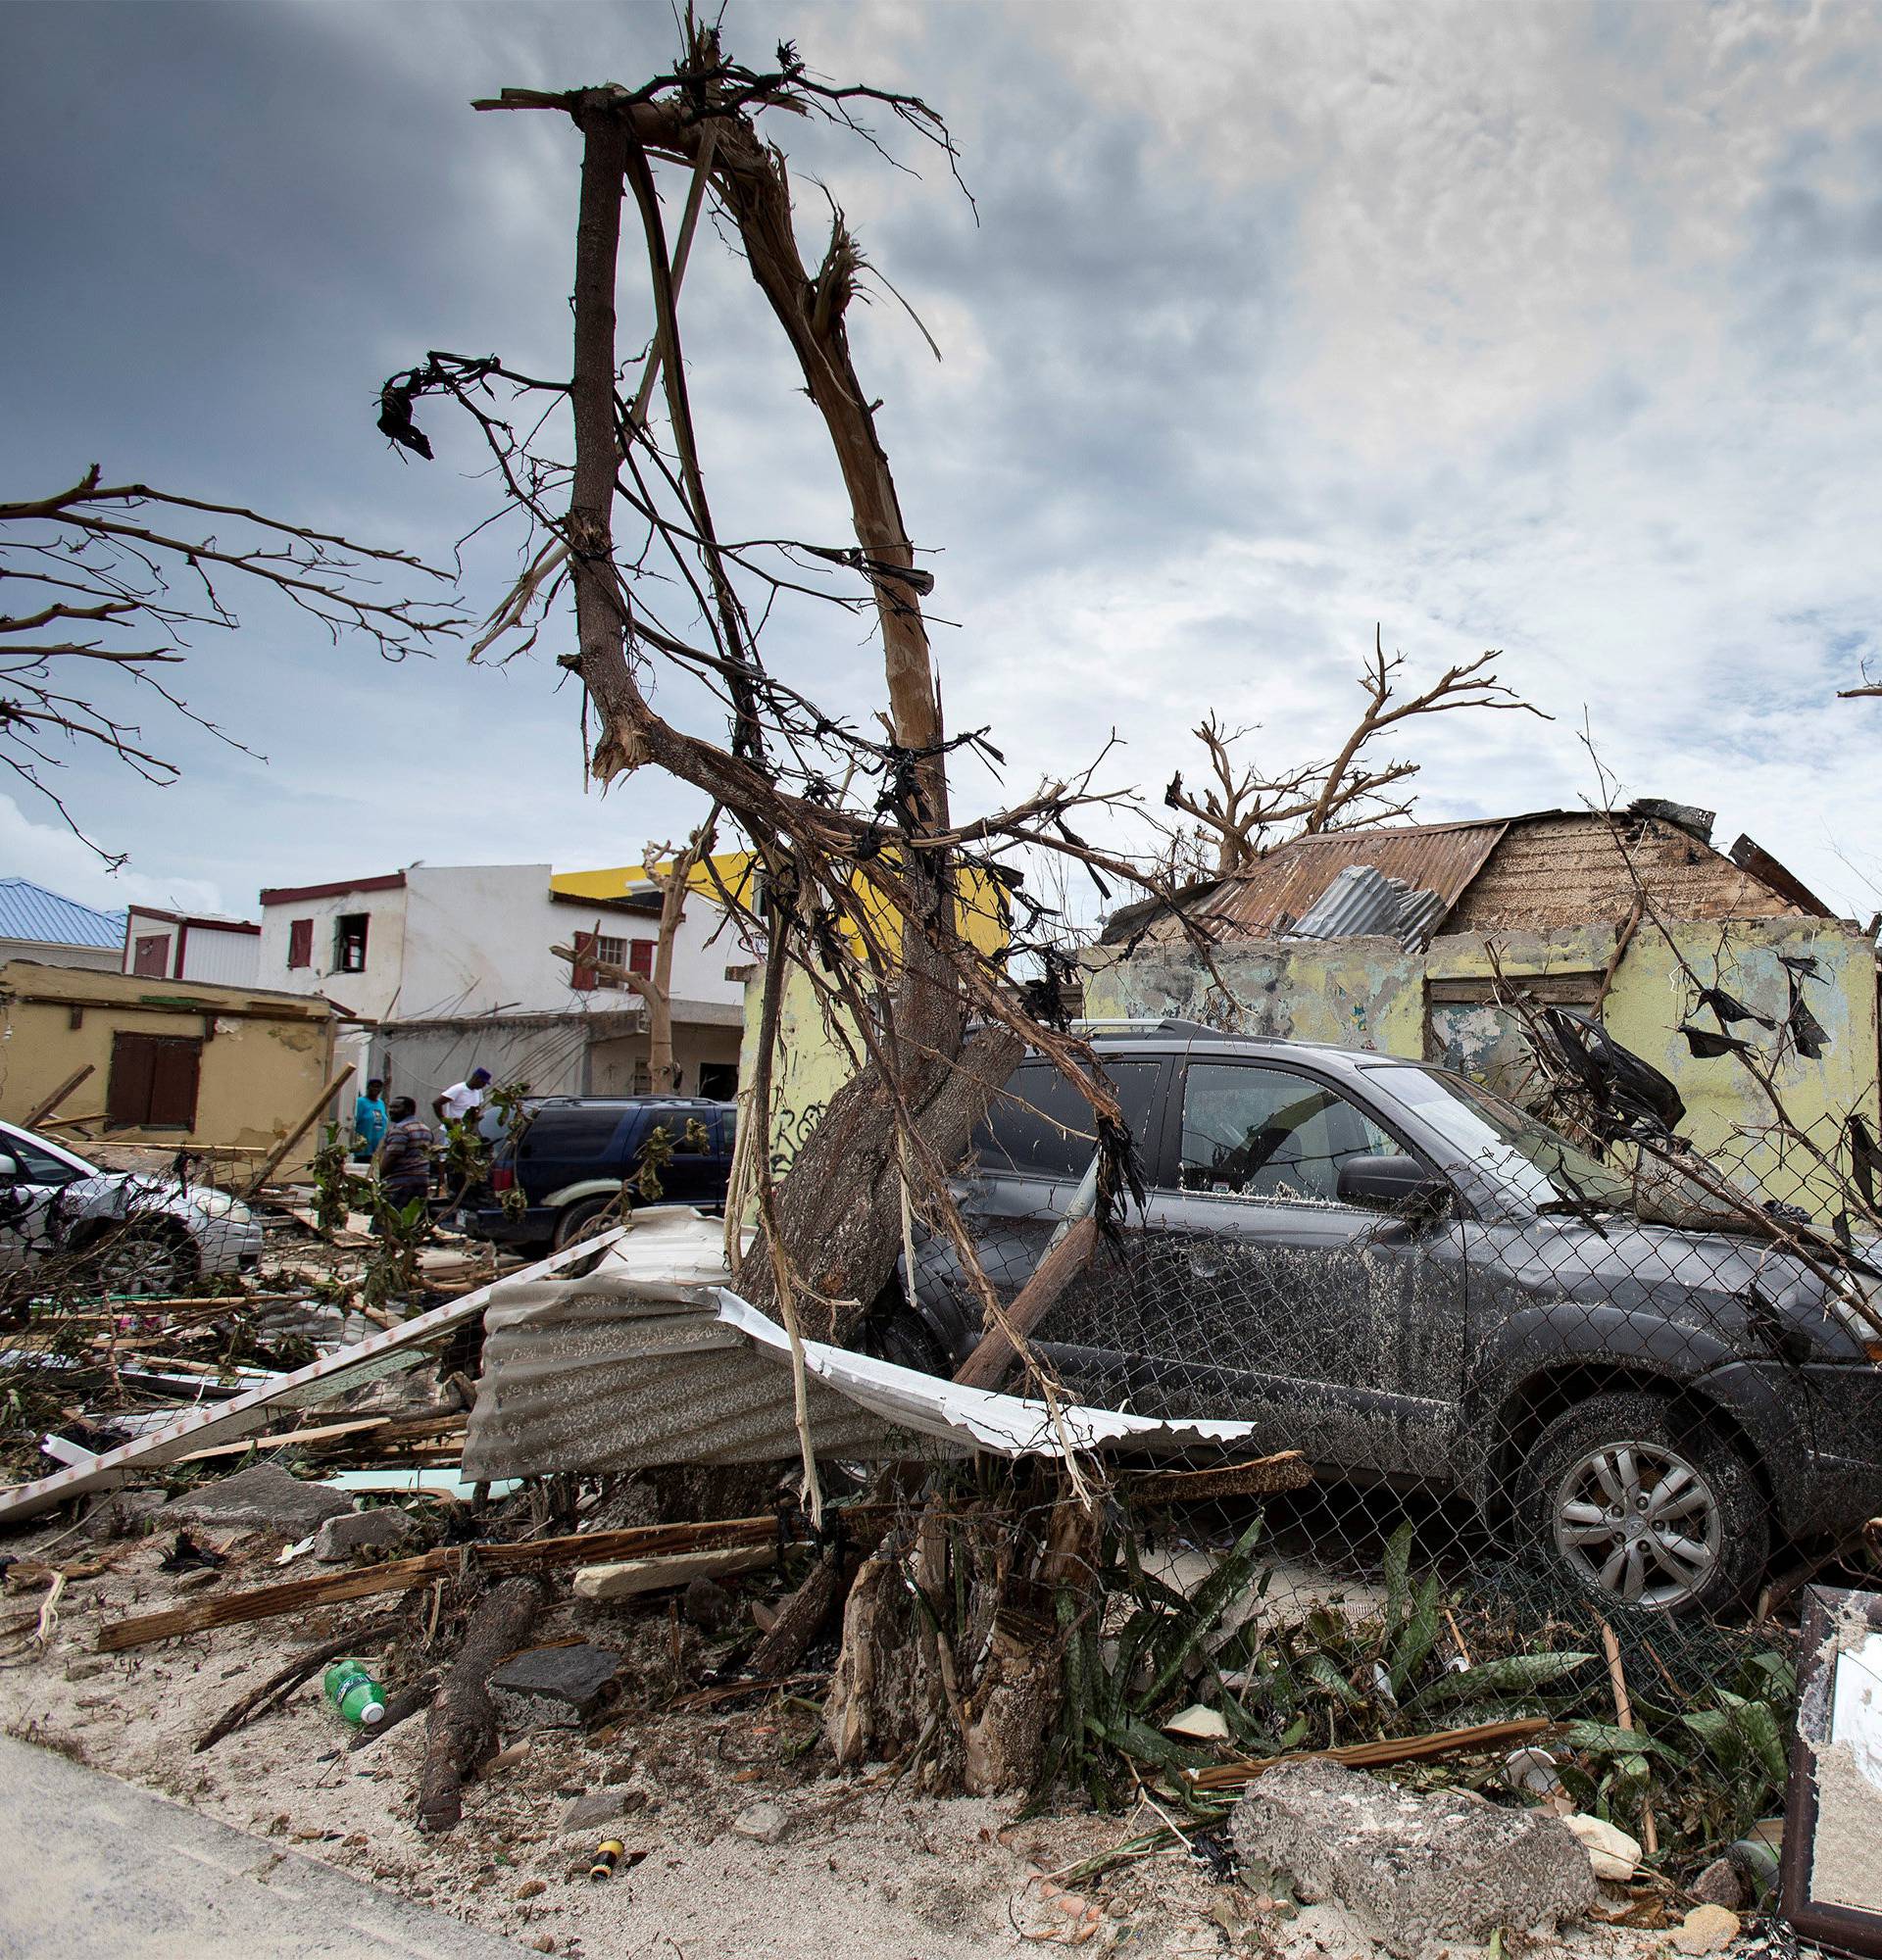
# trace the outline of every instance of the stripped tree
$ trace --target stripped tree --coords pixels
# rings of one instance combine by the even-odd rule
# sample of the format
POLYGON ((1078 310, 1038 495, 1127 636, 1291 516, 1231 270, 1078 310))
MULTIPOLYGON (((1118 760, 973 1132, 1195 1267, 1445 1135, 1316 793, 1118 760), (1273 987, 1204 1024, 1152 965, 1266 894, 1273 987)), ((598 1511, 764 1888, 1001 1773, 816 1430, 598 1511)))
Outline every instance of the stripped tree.
MULTIPOLYGON (((167 676, 181 662, 192 631, 238 626, 227 596, 237 587, 272 589, 333 638, 359 633, 389 659, 421 652, 465 623, 443 606, 390 595, 378 582, 387 573, 437 586, 450 577, 401 551, 369 546, 249 510, 161 491, 139 482, 107 483, 95 465, 75 484, 44 497, 0 505, 0 764, 53 805, 73 832, 90 842, 51 775, 73 755, 104 754, 158 787, 175 781, 180 769, 153 748, 138 718, 140 700, 239 748, 236 738, 191 710, 167 676)), ((92 846, 113 868, 125 858, 92 846)))
MULTIPOLYGON (((819 264, 800 257, 786 158, 759 129, 771 117, 821 117, 853 129, 869 107, 893 118, 953 167, 956 153, 940 117, 916 97, 817 80, 786 43, 766 72, 728 60, 715 31, 688 22, 679 65, 637 87, 508 91, 476 107, 565 117, 581 141, 571 371, 567 382, 520 374, 496 358, 435 352, 383 386, 379 427, 408 450, 431 453, 414 414, 425 397, 446 396, 470 414, 526 532, 523 574, 490 616, 478 653, 510 659, 572 597, 578 647, 563 657, 599 726, 587 760, 601 784, 651 765, 696 788, 752 842, 758 876, 717 896, 766 958, 746 1139, 757 1237, 735 1272, 739 1291, 791 1333, 853 1338, 919 1224, 950 1241, 983 1311, 1066 1439, 1052 1380, 982 1270, 950 1187, 973 1127, 1029 1044, 1076 1081, 1094 1111, 1097 1219, 1115 1216, 1131 1178, 1128 1136, 1105 1074, 1054 1009, 1054 991, 1015 978, 1015 961, 1034 952, 1052 974, 1051 908, 1028 892, 1022 864, 1043 849, 1144 891, 1180 915, 1169 887, 1078 834, 1079 812, 1106 802, 1089 769, 971 822, 951 816, 949 762, 966 753, 999 764, 986 731, 946 732, 922 605, 933 579, 918 560, 849 340, 848 313, 882 282, 835 205, 819 264), (710 203, 759 289, 820 416, 848 498, 854 543, 792 538, 780 524, 759 542, 722 539, 708 503, 677 301, 700 216, 710 203), (882 646, 886 699, 879 737, 823 709, 765 664, 758 629, 777 603, 809 598, 870 616, 882 646), (775 1186, 767 1144, 784 984, 795 970, 857 1066, 775 1186), (637 220, 650 324, 637 384, 622 386, 618 312, 624 204, 637 220), (654 697, 670 673, 705 683, 724 708, 723 736, 696 734, 662 711, 654 697), (682 215, 670 240, 658 178, 669 171, 685 181, 682 215), (968 907, 998 910, 1001 933, 976 932, 968 907)), ((1036 1648, 969 1642, 967 1626, 921 1645, 915 1673, 873 1664, 898 1647, 897 1612, 878 1622, 868 1600, 898 1601, 900 1589, 868 1587, 847 1608, 848 1671, 831 1731, 855 1746, 909 1719, 955 1734, 953 1760, 984 1784, 1020 1777, 1037 1763, 1052 1661, 1036 1648)), ((1049 1494, 1029 1551, 970 1588, 974 1627, 999 1615, 1002 1587, 1066 1581, 1097 1529, 1076 1466, 1068 1467, 1075 1516, 1058 1519, 1049 1494)), ((807 1437, 804 1487, 815 1513, 817 1482, 807 1437)), ((948 1533, 925 1513, 923 1544, 948 1533)))
POLYGON ((1163 798, 1166 807, 1194 820, 1195 830, 1172 837, 1169 858, 1171 874, 1200 872, 1203 850, 1213 850, 1215 875, 1223 876, 1252 865, 1275 843, 1300 836, 1392 821, 1410 814, 1412 800, 1401 787, 1418 772, 1418 764, 1401 760, 1371 761, 1365 753, 1382 732, 1412 719, 1459 709, 1514 710, 1542 715, 1488 668, 1501 653, 1493 649, 1450 667, 1429 686, 1405 699, 1395 693, 1405 656, 1384 657, 1381 636, 1375 630, 1375 650, 1358 679, 1365 698, 1362 712, 1332 759, 1271 773, 1235 753, 1254 729, 1227 727, 1213 710, 1192 732, 1205 749, 1210 778, 1198 791, 1186 787, 1180 771, 1172 778, 1163 798))

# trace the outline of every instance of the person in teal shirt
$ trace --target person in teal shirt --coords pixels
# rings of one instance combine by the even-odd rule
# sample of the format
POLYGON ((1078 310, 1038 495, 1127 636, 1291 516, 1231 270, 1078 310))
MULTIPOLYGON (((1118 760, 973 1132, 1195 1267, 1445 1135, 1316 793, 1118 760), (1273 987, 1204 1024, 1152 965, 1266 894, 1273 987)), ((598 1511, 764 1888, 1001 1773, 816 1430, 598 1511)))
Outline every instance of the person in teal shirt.
POLYGON ((353 1123, 355 1141, 352 1155, 355 1161, 368 1162, 377 1150, 387 1130, 389 1118, 383 1096, 384 1084, 380 1078, 368 1080, 365 1093, 356 1100, 353 1123))

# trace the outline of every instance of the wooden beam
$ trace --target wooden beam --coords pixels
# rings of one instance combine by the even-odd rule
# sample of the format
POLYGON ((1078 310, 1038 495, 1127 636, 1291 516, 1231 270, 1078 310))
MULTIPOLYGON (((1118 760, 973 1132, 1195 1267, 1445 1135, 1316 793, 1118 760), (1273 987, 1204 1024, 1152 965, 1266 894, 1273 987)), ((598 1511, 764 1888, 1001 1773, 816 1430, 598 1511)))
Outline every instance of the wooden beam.
POLYGON ((31 1112, 24 1118, 22 1127, 29 1130, 37 1127, 58 1108, 72 1092, 95 1072, 96 1063, 87 1062, 74 1072, 48 1097, 35 1106, 31 1112))
POLYGON ((118 1651, 189 1633, 263 1619, 378 1593, 416 1590, 442 1575, 470 1568, 498 1577, 551 1572, 567 1566, 615 1559, 647 1558, 699 1549, 768 1544, 780 1531, 778 1518, 767 1516, 699 1524, 663 1525, 577 1534, 532 1542, 443 1546, 424 1553, 353 1570, 253 1589, 114 1623, 100 1631, 98 1651, 118 1651))
POLYGON ((1006 1312, 1006 1325, 991 1324, 953 1379, 960 1385, 996 1391, 1017 1352, 1011 1335, 1025 1339, 1039 1325, 1085 1266, 1097 1242, 1096 1217, 1087 1215, 1073 1221, 1064 1235, 1051 1246, 1006 1312))
POLYGON ((1413 1736, 1232 1762, 1184 1772, 1193 1788, 1203 1792, 1236 1788, 1286 1762, 1322 1760, 1353 1767, 1376 1767, 1471 1750, 1494 1748, 1532 1738, 1555 1726, 1554 1717, 1521 1718, 1413 1736))
POLYGON ((254 1174, 243 1195, 250 1198, 255 1196, 355 1072, 355 1064, 349 1062, 329 1077, 319 1096, 281 1141, 272 1149, 254 1174))

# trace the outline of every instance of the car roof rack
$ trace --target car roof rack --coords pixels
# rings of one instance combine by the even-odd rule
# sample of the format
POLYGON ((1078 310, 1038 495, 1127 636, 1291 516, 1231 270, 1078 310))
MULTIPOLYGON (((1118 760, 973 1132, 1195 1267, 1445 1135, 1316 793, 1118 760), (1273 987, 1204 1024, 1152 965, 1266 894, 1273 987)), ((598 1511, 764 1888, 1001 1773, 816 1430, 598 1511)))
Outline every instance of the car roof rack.
POLYGON ((1080 1018, 1070 1022, 1071 1031, 1081 1035, 1131 1034, 1176 1034, 1219 1040, 1249 1039, 1233 1032, 1184 1018, 1164 1016, 1154 1017, 1080 1018))

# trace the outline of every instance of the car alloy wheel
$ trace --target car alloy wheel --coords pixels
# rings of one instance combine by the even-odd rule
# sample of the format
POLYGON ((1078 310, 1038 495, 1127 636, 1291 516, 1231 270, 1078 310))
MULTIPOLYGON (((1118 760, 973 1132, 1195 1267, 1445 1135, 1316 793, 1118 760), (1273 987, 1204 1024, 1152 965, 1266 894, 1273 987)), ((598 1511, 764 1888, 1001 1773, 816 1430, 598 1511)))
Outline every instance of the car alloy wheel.
POLYGON ((1554 1535, 1559 1553, 1585 1583, 1630 1605, 1672 1611, 1703 1595, 1719 1563, 1723 1524, 1720 1500, 1700 1467, 1663 1443, 1615 1441, 1589 1450, 1570 1466, 1554 1493, 1554 1535))
POLYGON ((114 1238, 100 1252, 97 1271, 106 1293, 129 1296, 157 1296, 174 1292, 187 1278, 187 1262, 181 1249, 169 1238, 147 1233, 123 1233, 114 1238))

